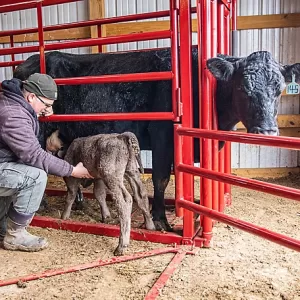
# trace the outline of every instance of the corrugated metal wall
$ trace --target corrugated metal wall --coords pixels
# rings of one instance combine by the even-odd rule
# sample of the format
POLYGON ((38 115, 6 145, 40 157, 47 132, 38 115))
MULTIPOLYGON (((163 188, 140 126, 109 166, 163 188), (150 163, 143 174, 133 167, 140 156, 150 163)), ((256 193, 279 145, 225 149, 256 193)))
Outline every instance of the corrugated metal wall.
MULTIPOLYGON (((285 29, 276 29, 244 30, 239 33, 240 42, 239 47, 239 55, 243 56, 258 50, 267 50, 271 52, 277 60, 284 64, 300 62, 300 28, 287 28, 285 29)), ((260 147, 233 143, 232 154, 232 168, 279 167, 293 167, 299 164, 298 155, 296 151, 284 150, 267 147, 260 147)), ((250 15, 289 13, 300 12, 300 0, 238 0, 238 15, 244 16, 250 15)), ((105 0, 105 11, 106 17, 118 16, 151 11, 165 10, 169 8, 169 1, 165 0, 105 0)), ((43 8, 44 25, 57 24, 88 19, 88 0, 83 1, 43 8)), ((27 28, 36 26, 36 9, 32 9, 19 12, 0 14, 0 30, 27 28)), ((121 51, 128 50, 169 46, 169 40, 161 40, 159 41, 137 42, 107 46, 109 51, 121 51)), ((299 114, 299 96, 287 96, 282 98, 280 103, 279 114, 299 114)), ((0 81, 12 77, 11 68, 0 68, 0 81)), ((146 167, 151 167, 151 152, 143 152, 143 159, 146 167)), ((88 53, 90 48, 82 48, 78 49, 69 49, 61 51, 75 53, 88 53)), ((32 54, 25 54, 23 55, 16 55, 16 59, 25 59, 32 54)), ((10 60, 10 56, 1 56, 0 61, 5 61, 10 60)), ((195 33, 193 36, 193 43, 197 42, 195 33)), ((32 45, 35 43, 21 43, 24 45, 32 45)), ((0 48, 10 46, 0 44, 0 48)), ((192 5, 195 5, 196 0, 192 0, 192 5)))

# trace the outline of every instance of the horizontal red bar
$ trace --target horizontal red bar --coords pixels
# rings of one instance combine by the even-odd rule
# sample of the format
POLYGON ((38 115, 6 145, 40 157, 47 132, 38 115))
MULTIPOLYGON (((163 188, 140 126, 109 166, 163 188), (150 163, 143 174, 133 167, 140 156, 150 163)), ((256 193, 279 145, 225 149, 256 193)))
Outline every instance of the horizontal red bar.
POLYGON ((210 170, 202 168, 190 166, 185 164, 179 164, 176 169, 181 172, 187 172, 187 173, 226 183, 241 187, 255 190, 268 193, 273 195, 285 197, 293 200, 300 201, 300 190, 298 189, 287 187, 251 179, 241 177, 210 170))
POLYGON ((160 292, 166 284, 169 279, 173 274, 179 266, 181 262, 185 257, 186 253, 184 252, 178 252, 172 259, 170 263, 162 273, 145 297, 144 300, 154 300, 158 298, 160 294, 160 292))
POLYGON ((296 251, 300 251, 300 241, 290 237, 274 232, 259 226, 257 226, 251 223, 243 221, 238 219, 216 211, 207 208, 201 205, 195 204, 189 201, 183 200, 181 199, 176 201, 179 206, 192 211, 198 213, 202 214, 215 220, 232 226, 252 234, 259 236, 263 238, 294 250, 296 251))
POLYGON ((57 115, 53 115, 49 117, 43 117, 39 118, 39 121, 44 122, 64 122, 87 121, 135 121, 158 120, 174 120, 175 116, 172 112, 155 112, 151 113, 105 113, 83 114, 71 114, 57 115))
MULTIPOLYGON (((67 194, 66 190, 59 189, 55 188, 47 188, 45 192, 47 195, 52 196, 64 196, 67 194)), ((83 195, 84 197, 90 199, 95 199, 93 192, 85 191, 84 190, 83 195)), ((175 204, 175 199, 165 198, 165 204, 169 206, 174 206, 175 204)), ((152 200, 153 202, 153 197, 149 196, 148 198, 151 204, 152 200)))
MULTIPOLYGON (((0 6, 0 13, 13 12, 13 11, 29 9, 34 8, 36 8, 38 3, 42 2, 41 0, 37 0, 35 1, 25 2, 3 5, 0 6)), ((0 3, 3 4, 3 3, 4 2, 0 3)))
MULTIPOLYGON (((67 29, 75 28, 80 27, 86 27, 90 26, 107 24, 114 23, 126 22, 138 20, 157 18, 169 16, 169 11, 168 10, 164 11, 147 13, 144 13, 133 15, 122 16, 92 20, 76 22, 47 26, 43 27, 43 32, 49 31, 67 29)), ((0 37, 7 36, 34 33, 38 32, 38 28, 29 28, 25 29, 9 30, 0 32, 0 37)))
POLYGON ((39 51, 39 46, 26 46, 22 47, 16 47, 4 48, 0 49, 0 55, 20 54, 24 53, 37 52, 39 51))
POLYGON ((183 127, 177 129, 177 132, 179 135, 190 136, 198 138, 206 138, 219 140, 224 141, 228 141, 241 143, 261 145, 287 148, 300 149, 300 138, 291 137, 271 136, 254 134, 223 131, 211 130, 199 129, 183 127))
POLYGON ((172 80, 173 76, 172 72, 148 72, 144 73, 124 74, 96 76, 77 77, 69 78, 58 78, 54 81, 59 85, 77 85, 84 84, 105 83, 128 82, 142 81, 163 80, 172 80))
POLYGON ((150 251, 142 252, 135 253, 131 255, 117 257, 113 257, 105 260, 101 260, 101 259, 88 263, 81 264, 69 267, 59 268, 50 270, 46 270, 42 272, 28 275, 22 276, 15 278, 3 280, 0 280, 0 287, 18 283, 19 281, 26 282, 44 278, 80 271, 97 267, 109 265, 139 259, 148 257, 158 255, 169 253, 176 253, 181 249, 168 247, 168 248, 155 249, 150 251))
MULTIPOLYGON (((80 0, 43 0, 42 2, 42 6, 47 6, 61 4, 75 2, 82 1, 80 0)), ((24 0, 1 0, 1 5, 8 5, 24 3, 32 2, 34 1, 29 1, 25 2, 24 0)), ((42 1, 38 1, 36 2, 40 2, 42 1)))
POLYGON ((59 50, 63 49, 72 48, 85 47, 98 45, 115 44, 120 43, 140 41, 147 40, 161 39, 170 38, 171 35, 170 30, 163 30, 161 31, 150 32, 142 33, 135 33, 124 35, 118 36, 102 37, 100 38, 84 39, 68 42, 63 42, 48 44, 45 45, 45 50, 49 51, 50 50, 59 50))
POLYGON ((0 67, 4 67, 15 66, 21 64, 23 61, 24 63, 24 60, 20 60, 18 61, 14 61, 0 62, 0 67))
MULTIPOLYGON (((44 228, 51 228, 56 229, 67 230, 75 232, 85 233, 108 236, 113 237, 119 237, 120 231, 119 226, 100 223, 94 223, 78 222, 67 220, 56 219, 47 217, 35 216, 31 223, 32 226, 36 226, 44 228)), ((135 240, 148 241, 157 243, 172 244, 172 243, 181 244, 182 236, 179 235, 172 232, 168 232, 152 231, 147 230, 138 228, 139 229, 132 228, 131 231, 130 237, 135 240)))

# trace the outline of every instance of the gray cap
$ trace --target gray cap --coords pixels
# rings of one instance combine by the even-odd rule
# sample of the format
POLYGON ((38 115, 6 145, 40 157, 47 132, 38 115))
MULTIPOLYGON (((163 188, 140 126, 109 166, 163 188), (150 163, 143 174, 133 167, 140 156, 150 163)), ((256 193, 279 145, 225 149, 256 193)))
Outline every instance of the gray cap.
POLYGON ((42 96, 47 98, 51 100, 57 100, 57 86, 55 82, 52 77, 46 74, 35 73, 31 75, 30 75, 27 80, 23 82, 23 86, 27 91, 35 94, 38 96, 42 96))

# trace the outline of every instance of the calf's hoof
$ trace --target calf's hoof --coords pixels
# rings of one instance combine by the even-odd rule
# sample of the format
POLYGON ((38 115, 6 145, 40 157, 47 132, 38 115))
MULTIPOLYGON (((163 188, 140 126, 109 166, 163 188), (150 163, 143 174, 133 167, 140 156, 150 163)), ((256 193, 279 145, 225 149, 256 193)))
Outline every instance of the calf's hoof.
POLYGON ((128 247, 124 246, 124 247, 119 246, 115 249, 114 254, 114 256, 123 256, 125 253, 125 249, 128 247))
POLYGON ((156 229, 154 222, 153 222, 151 218, 148 222, 145 222, 145 226, 147 230, 150 230, 155 231, 156 229))
POLYGON ((67 212, 63 212, 61 218, 62 220, 66 220, 70 218, 70 213, 67 212))
POLYGON ((102 218, 102 223, 107 224, 109 224, 112 220, 111 216, 106 216, 108 217, 102 218))

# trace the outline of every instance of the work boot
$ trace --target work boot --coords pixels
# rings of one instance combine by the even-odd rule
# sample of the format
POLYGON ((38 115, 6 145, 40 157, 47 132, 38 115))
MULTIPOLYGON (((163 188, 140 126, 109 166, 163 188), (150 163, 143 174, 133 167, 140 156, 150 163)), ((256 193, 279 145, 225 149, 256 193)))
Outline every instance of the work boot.
POLYGON ((17 250, 29 252, 34 252, 42 250, 47 248, 48 244, 47 240, 43 238, 33 235, 27 232, 26 228, 30 223, 34 215, 35 214, 26 214, 20 213, 15 210, 11 208, 8 213, 7 224, 7 229, 6 234, 4 238, 3 244, 5 249, 10 250, 17 250))

